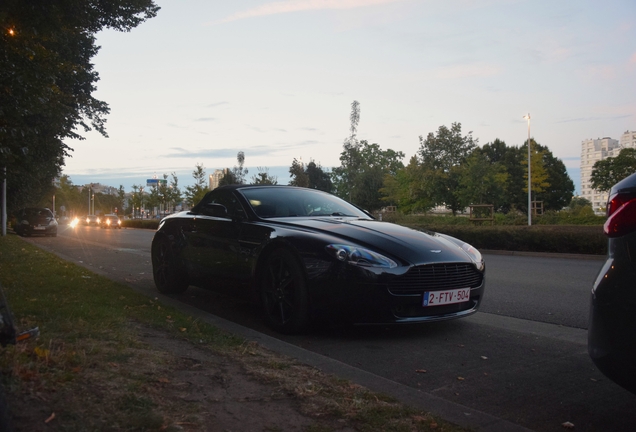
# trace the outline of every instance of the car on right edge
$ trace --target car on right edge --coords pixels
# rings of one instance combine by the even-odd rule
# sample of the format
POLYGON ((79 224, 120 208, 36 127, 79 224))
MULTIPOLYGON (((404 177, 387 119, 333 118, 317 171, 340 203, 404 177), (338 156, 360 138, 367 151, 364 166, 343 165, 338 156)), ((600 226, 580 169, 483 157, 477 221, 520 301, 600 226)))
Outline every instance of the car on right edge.
POLYGON ((613 381, 636 395, 636 173, 612 186, 607 205, 607 220, 604 225, 604 232, 608 239, 608 253, 607 258, 596 279, 591 294, 588 333, 588 351, 591 358, 600 371, 613 381))

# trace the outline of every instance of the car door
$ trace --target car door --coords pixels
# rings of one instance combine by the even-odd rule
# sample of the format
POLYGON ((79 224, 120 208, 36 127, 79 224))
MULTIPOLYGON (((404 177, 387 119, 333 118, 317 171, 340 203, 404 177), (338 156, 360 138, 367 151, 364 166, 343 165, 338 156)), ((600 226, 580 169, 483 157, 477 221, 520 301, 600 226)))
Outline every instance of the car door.
POLYGON ((192 220, 192 230, 189 234, 189 248, 188 259, 201 285, 217 286, 220 279, 226 280, 235 280, 239 278, 238 260, 239 250, 239 240, 241 229, 241 222, 234 217, 239 213, 244 212, 240 204, 230 190, 214 191, 207 195, 204 202, 197 206, 199 209, 192 220), (205 211, 206 205, 217 204, 215 212, 205 211), (227 210, 223 213, 218 211, 221 205, 227 210))

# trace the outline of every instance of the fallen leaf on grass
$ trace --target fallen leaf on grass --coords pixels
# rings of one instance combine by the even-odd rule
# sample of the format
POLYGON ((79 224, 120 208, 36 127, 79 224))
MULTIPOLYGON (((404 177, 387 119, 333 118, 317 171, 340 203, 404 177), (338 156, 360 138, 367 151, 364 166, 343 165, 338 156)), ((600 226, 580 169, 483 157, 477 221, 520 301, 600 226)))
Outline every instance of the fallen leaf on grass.
POLYGON ((170 382, 168 378, 162 377, 158 379, 159 382, 164 383, 168 383, 170 382))
POLYGON ((462 381, 463 381, 466 379, 460 376, 458 378, 457 376, 457 380, 462 381))
POLYGON ((418 369, 414 371, 417 373, 427 373, 427 370, 423 369, 418 369))
POLYGON ((182 332, 188 331, 187 330, 187 328, 182 328, 184 327, 178 329, 182 332))
POLYGON ((49 356, 50 352, 48 349, 44 349, 37 347, 34 348, 34 353, 40 358, 45 358, 49 356))
POLYGON ((566 429, 573 429, 575 428, 574 424, 568 421, 569 422, 566 422, 562 423, 562 427, 566 429))
POLYGON ((55 413, 52 413, 44 422, 47 424, 51 422, 51 421, 55 419, 56 416, 55 413))
POLYGON ((481 356, 481 359, 486 360, 489 358, 485 356, 481 356))

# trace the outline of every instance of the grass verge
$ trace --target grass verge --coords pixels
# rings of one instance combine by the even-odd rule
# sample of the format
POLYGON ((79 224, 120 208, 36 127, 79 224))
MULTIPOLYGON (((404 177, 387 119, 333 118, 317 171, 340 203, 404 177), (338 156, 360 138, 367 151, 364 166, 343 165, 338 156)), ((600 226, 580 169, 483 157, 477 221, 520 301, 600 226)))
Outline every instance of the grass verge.
POLYGON ((280 400, 301 419, 301 431, 318 432, 346 430, 377 431, 459 431, 463 429, 347 381, 326 374, 192 318, 170 307, 40 249, 14 235, 0 237, 0 280, 19 331, 39 326, 40 337, 0 349, 0 373, 16 430, 30 431, 140 431, 217 430, 221 423, 227 430, 245 430, 241 426, 247 418, 222 415, 237 406, 238 413, 248 403, 257 402, 262 414, 262 430, 282 430, 291 415, 280 408, 280 400), (248 400, 255 391, 255 385, 267 396, 248 400))

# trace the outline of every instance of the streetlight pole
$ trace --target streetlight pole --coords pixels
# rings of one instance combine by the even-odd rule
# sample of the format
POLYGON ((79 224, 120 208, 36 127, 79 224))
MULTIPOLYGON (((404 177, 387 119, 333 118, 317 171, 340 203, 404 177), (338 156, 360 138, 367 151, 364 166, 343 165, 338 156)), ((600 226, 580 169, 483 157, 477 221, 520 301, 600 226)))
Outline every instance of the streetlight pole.
POLYGON ((527 120, 528 130, 528 138, 527 142, 528 150, 528 226, 532 226, 532 218, 531 214, 532 210, 531 205, 532 205, 531 196, 531 152, 530 129, 530 115, 528 112, 527 116, 522 117, 527 120))

